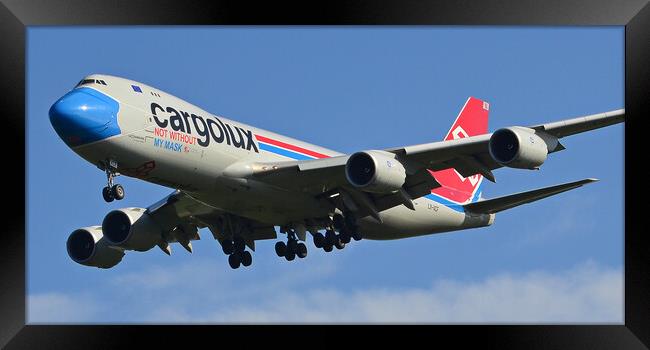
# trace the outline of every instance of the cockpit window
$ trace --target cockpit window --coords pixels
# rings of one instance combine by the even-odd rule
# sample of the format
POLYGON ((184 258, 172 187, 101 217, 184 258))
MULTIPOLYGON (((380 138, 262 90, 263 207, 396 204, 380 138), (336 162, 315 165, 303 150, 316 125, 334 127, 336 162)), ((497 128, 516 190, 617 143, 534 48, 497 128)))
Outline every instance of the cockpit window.
POLYGON ((105 81, 104 80, 88 79, 83 79, 76 85, 78 86, 96 83, 102 85, 107 85, 105 81))
POLYGON ((89 84, 95 83, 95 80, 93 79, 84 79, 80 81, 77 85, 78 86, 89 84))

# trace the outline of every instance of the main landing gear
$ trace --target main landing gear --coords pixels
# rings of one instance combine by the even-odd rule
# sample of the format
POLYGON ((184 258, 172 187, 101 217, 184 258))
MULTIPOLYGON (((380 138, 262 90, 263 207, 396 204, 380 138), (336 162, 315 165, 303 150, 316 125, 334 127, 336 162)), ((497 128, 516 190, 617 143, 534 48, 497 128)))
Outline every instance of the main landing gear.
POLYGON ((104 166, 107 179, 107 186, 102 189, 102 196, 106 202, 111 202, 114 200, 122 200, 126 194, 122 185, 113 183, 114 177, 118 176, 118 173, 116 172, 117 164, 114 160, 110 160, 108 165, 104 166))
POLYGON ((241 264, 245 267, 251 266, 252 262, 252 254, 246 250, 246 245, 243 239, 239 237, 235 237, 234 241, 230 240, 225 240, 221 242, 223 252, 227 255, 229 255, 228 260, 230 267, 234 269, 239 268, 241 264))
POLYGON ((327 252, 331 252, 335 246, 339 250, 344 248, 353 239, 356 241, 362 240, 362 236, 359 232, 353 215, 349 214, 345 216, 337 213, 333 216, 332 223, 332 227, 326 230, 325 235, 318 232, 314 235, 314 243, 315 247, 320 248, 327 252), (336 233, 337 230, 339 234, 336 233))
MULTIPOLYGON (((332 252, 335 246, 339 250, 344 249, 346 245, 353 239, 356 241, 362 240, 362 236, 359 232, 355 217, 353 213, 348 212, 343 215, 337 213, 333 217, 325 233, 311 231, 313 235, 314 246, 327 252, 332 252)), ((279 241, 275 245, 275 251, 278 257, 283 257, 288 261, 293 261, 296 257, 304 259, 307 255, 307 248, 304 243, 298 241, 295 229, 282 227, 281 232, 287 232, 287 242, 279 241)))
POLYGON ((303 242, 299 242, 294 231, 290 228, 287 232, 288 240, 287 238, 287 243, 280 241, 275 244, 275 248, 276 254, 280 257, 284 257, 288 261, 294 260, 296 256, 302 259, 307 256, 307 247, 303 242))

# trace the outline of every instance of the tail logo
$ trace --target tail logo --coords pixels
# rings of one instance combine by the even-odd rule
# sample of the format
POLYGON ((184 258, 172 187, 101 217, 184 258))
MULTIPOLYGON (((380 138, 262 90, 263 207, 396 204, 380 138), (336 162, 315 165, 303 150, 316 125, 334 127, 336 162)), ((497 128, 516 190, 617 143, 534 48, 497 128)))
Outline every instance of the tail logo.
MULTIPOLYGON (((468 135, 466 131, 459 125, 452 131, 452 137, 454 140, 468 137, 468 135)), ((468 178, 473 187, 474 186, 478 183, 480 179, 480 175, 478 174, 471 176, 467 178, 464 177, 454 169, 455 174, 461 179, 461 181, 465 182, 468 178)), ((486 102, 484 102, 483 107, 483 108, 487 109, 486 106, 486 102)))
POLYGON ((468 137, 468 135, 466 131, 459 125, 452 131, 452 136, 454 140, 468 137))

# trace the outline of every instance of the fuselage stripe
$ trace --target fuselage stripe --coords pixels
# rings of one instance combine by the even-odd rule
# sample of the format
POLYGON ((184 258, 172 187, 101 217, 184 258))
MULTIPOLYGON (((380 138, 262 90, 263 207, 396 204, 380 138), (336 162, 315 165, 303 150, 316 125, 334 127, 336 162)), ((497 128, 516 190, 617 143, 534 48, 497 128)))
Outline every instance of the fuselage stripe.
POLYGON ((297 160, 310 160, 315 158, 308 156, 302 154, 291 151, 277 147, 259 141, 259 149, 270 152, 297 160))
POLYGON ((270 146, 275 146, 277 150, 277 148, 282 148, 286 150, 295 152, 303 154, 312 157, 303 159, 326 158, 330 157, 330 156, 313 151, 300 147, 292 145, 276 140, 271 139, 260 135, 255 135, 256 139, 261 143, 265 143, 270 146))
POLYGON ((444 198, 434 194, 429 194, 424 196, 424 197, 447 207, 458 212, 464 212, 464 208, 463 205, 456 203, 450 201, 444 198))
MULTIPOLYGON (((438 195, 433 193, 430 194, 426 195, 425 194, 425 198, 434 201, 447 207, 458 212, 464 212, 463 204, 456 202, 438 195)), ((475 189, 474 193, 471 199, 468 203, 472 203, 477 201, 482 193, 481 188, 483 184, 482 181, 475 189)))

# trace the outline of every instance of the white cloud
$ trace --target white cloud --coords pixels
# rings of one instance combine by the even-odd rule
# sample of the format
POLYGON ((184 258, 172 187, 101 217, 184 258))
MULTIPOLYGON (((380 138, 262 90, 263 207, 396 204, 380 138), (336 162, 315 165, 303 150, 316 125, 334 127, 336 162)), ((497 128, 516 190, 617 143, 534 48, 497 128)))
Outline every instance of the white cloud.
POLYGON ((73 323, 93 321, 99 307, 98 301, 92 298, 76 295, 74 296, 61 293, 43 293, 28 296, 26 305, 27 311, 27 318, 29 323, 50 323, 54 322, 59 323, 73 323))
MULTIPOLYGON (((621 269, 608 268, 587 262, 567 271, 556 273, 534 271, 522 274, 502 273, 477 281, 436 280, 427 288, 392 289, 388 288, 359 289, 347 292, 330 288, 307 287, 317 278, 298 269, 287 271, 279 279, 272 276, 262 279, 242 277, 241 271, 216 272, 212 263, 205 262, 172 268, 154 268, 120 277, 109 283, 114 305, 106 308, 112 313, 105 318, 89 300, 55 294, 36 295, 30 298, 30 321, 93 321, 105 322, 194 323, 232 322, 239 323, 300 323, 305 322, 386 323, 623 323, 623 277, 621 269), (67 314, 60 312, 73 307, 77 313, 67 314), (197 278, 183 279, 191 271, 197 278), (130 287, 113 293, 125 285, 130 287), (80 312, 79 302, 86 311, 80 312)), ((336 268, 324 266, 321 272, 326 275, 334 272, 336 268)))
POLYGON ((315 290, 303 295, 291 295, 292 303, 285 303, 287 295, 269 300, 262 305, 250 306, 243 305, 233 308, 218 310, 207 316, 206 320, 225 322, 231 321, 252 322, 315 322, 444 323, 567 323, 571 322, 590 323, 621 323, 623 319, 623 290, 622 271, 614 269, 603 269, 591 264, 586 264, 564 273, 554 274, 543 272, 533 272, 522 275, 502 274, 477 282, 437 281, 429 288, 400 290, 378 289, 362 290, 347 294, 333 290, 321 291, 315 290))

